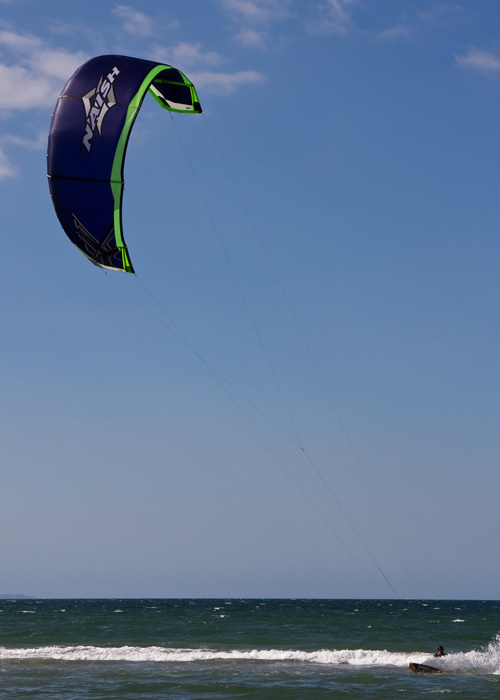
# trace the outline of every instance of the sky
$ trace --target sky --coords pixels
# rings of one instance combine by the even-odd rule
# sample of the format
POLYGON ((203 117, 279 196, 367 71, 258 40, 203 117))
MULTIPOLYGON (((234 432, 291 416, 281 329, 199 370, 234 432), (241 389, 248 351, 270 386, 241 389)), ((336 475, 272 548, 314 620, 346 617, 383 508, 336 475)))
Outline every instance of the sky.
POLYGON ((1 297, 0 592, 47 597, 168 597, 499 598, 500 376, 499 366, 500 156, 500 6, 493 0, 313 0, 142 0, 136 3, 0 0, 0 196, 2 216, 1 297), (136 275, 97 269, 68 241, 53 211, 46 178, 46 144, 53 108, 69 76, 90 57, 114 53, 164 62, 181 69, 196 86, 204 114, 169 114, 147 97, 132 131, 125 164, 124 233, 136 275))

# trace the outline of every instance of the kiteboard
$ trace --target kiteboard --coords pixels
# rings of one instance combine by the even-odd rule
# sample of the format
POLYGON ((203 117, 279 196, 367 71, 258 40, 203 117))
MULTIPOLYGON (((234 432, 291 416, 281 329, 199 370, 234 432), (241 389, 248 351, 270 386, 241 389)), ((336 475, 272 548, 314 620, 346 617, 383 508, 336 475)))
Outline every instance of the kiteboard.
POLYGON ((409 669, 414 672, 438 673, 442 671, 438 668, 424 664, 413 662, 409 662, 409 669))

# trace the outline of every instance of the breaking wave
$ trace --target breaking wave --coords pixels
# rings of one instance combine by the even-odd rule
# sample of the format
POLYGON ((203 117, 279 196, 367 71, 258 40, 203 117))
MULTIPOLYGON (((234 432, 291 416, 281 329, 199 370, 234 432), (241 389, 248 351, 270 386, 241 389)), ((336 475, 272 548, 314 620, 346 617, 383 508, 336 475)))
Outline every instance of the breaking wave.
POLYGON ((158 662, 179 664, 193 662, 256 662, 318 664, 329 665, 349 665, 359 667, 373 667, 382 666, 407 667, 410 661, 431 664, 445 672, 458 673, 488 673, 500 675, 500 635, 483 650, 460 653, 451 653, 440 659, 435 659, 424 653, 398 653, 381 650, 350 649, 338 650, 323 649, 315 651, 285 650, 281 649, 225 650, 179 648, 168 648, 157 646, 142 647, 134 646, 105 647, 89 646, 48 646, 28 648, 0 648, 0 661, 15 660, 21 661, 48 660, 74 662, 158 662))

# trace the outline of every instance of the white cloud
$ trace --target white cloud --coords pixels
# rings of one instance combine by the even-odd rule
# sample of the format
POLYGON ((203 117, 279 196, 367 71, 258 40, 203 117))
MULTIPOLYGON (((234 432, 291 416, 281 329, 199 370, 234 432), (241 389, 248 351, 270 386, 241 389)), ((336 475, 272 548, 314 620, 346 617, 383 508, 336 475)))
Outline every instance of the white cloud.
POLYGON ((50 28, 51 32, 63 36, 71 36, 75 34, 75 25, 57 18, 55 19, 51 19, 50 28))
POLYGON ((472 48, 463 56, 455 56, 456 63, 461 66, 471 68, 485 73, 500 72, 500 56, 493 53, 472 48))
POLYGON ((36 138, 31 138, 23 137, 12 134, 5 134, 0 137, 0 179, 18 176, 18 170, 11 163, 4 149, 3 144, 19 147, 30 150, 41 151, 45 150, 47 145, 47 133, 44 131, 38 134, 36 138))
POLYGON ((407 25, 399 25, 390 27, 382 31, 378 34, 377 38, 383 41, 395 39, 403 37, 408 37, 412 35, 412 28, 407 25))
POLYGON ((463 16, 464 9, 459 3, 439 2, 437 4, 419 12, 418 15, 424 22, 436 23, 457 17, 463 16))
POLYGON ((65 83, 79 65, 88 59, 87 55, 82 52, 72 53, 62 50, 38 49, 27 54, 23 64, 19 63, 8 64, 0 62, 0 93, 2 97, 0 104, 0 112, 9 112, 13 110, 27 110, 33 108, 43 108, 53 106, 65 83))
POLYGON ((114 15, 123 20, 122 27, 127 32, 142 37, 151 36, 154 31, 153 20, 142 12, 135 10, 129 6, 125 5, 116 5, 112 11, 114 15))
POLYGON ((71 53, 63 50, 42 49, 34 52, 29 59, 29 63, 33 69, 45 75, 66 81, 74 72, 78 67, 90 58, 86 53, 82 52, 71 53))
MULTIPOLYGON (((0 116, 11 119, 13 124, 18 112, 39 109, 44 111, 48 119, 65 82, 89 57, 85 52, 68 50, 50 44, 41 37, 26 33, 19 33, 0 21, 0 95, 0 116)), ((265 78, 256 71, 217 72, 217 68, 224 62, 222 56, 215 51, 207 50, 198 42, 179 41, 171 47, 156 47, 156 59, 177 66, 182 70, 186 68, 197 86, 208 92, 227 96, 243 86, 261 82, 265 78), (191 73, 197 71, 196 77, 191 73)), ((31 138, 14 128, 12 135, 0 135, 0 179, 16 176, 13 154, 15 148, 46 149, 46 131, 38 138, 31 138)), ((260 22, 275 16, 290 0, 226 0, 240 16, 254 18, 250 21, 260 22)), ((125 31, 133 31, 136 36, 148 36, 153 33, 153 22, 146 15, 124 4, 117 4, 112 11, 125 31)), ((252 35, 251 27, 247 27, 245 35, 240 38, 250 46, 258 43, 257 35, 252 35)), ((67 35, 74 29, 69 25, 60 25, 57 29, 67 35)), ((17 120, 20 126, 23 121, 17 120)))
POLYGON ((211 51, 204 51, 201 44, 197 42, 179 42, 171 47, 156 47, 154 54, 155 59, 175 66, 184 71, 188 72, 189 79, 193 81, 197 88, 213 94, 226 95, 230 94, 240 87, 247 84, 262 82, 265 78, 256 71, 217 72, 209 69, 219 65, 224 61, 218 53, 211 51))
POLYGON ((312 31, 323 34, 343 34, 348 30, 352 23, 351 10, 358 2, 358 0, 324 0, 318 9, 319 13, 317 18, 311 23, 310 27, 312 31))
POLYGON ((213 51, 202 51, 201 43, 195 42, 178 42, 177 44, 169 47, 156 47, 154 54, 155 60, 167 63, 173 65, 181 70, 194 67, 198 68, 213 67, 219 65, 222 61, 220 55, 213 51))
POLYGON ((11 163, 3 147, 3 144, 8 144, 27 149, 40 151, 46 149, 47 140, 47 136, 46 132, 40 132, 37 137, 33 139, 12 135, 4 135, 0 137, 0 179, 18 176, 18 170, 11 163))
POLYGON ((0 30, 0 44, 12 50, 19 51, 27 51, 34 50, 42 44, 41 40, 37 37, 30 35, 23 35, 7 30, 0 30))
POLYGON ((83 52, 72 53, 68 51, 49 49, 40 38, 30 34, 22 34, 1 28, 0 33, 0 45, 12 58, 11 62, 0 63, 0 90, 2 97, 0 104, 0 112, 9 112, 13 110, 22 110, 53 105, 64 83, 77 67, 89 57, 83 52))
POLYGON ((16 169, 9 162, 7 157, 0 147, 0 178, 14 177, 17 173, 16 169))
POLYGON ((265 36, 261 33, 252 28, 247 27, 241 30, 235 37, 237 42, 241 45, 245 47, 263 48, 265 44, 265 36))
POLYGON ((54 104, 54 85, 46 76, 39 74, 19 65, 11 66, 0 64, 0 93, 2 97, 0 105, 0 111, 24 110, 36 107, 49 106, 54 104))
POLYGON ((230 73, 223 73, 204 71, 189 75, 198 89, 215 94, 226 95, 233 93, 236 89, 244 85, 261 82, 265 79, 261 74, 256 71, 245 71, 230 73))
POLYGON ((235 25, 235 40, 244 47, 264 48, 269 41, 269 33, 273 22, 285 19, 288 15, 290 0, 220 0, 222 7, 231 17, 235 25))
POLYGON ((222 0, 222 6, 234 16, 245 22, 252 24, 262 24, 286 16, 289 0, 222 0))
POLYGON ((2 136, 0 140, 3 143, 8 143, 26 148, 30 150, 42 150, 46 148, 47 140, 47 136, 46 132, 40 132, 37 137, 34 139, 7 134, 2 136))
POLYGON ((12 56, 12 61, 0 63, 0 90, 2 97, 0 104, 0 112, 9 112, 13 110, 24 110, 40 107, 53 106, 61 89, 68 78, 81 63, 88 59, 87 53, 79 52, 72 53, 68 51, 48 48, 40 38, 35 36, 2 29, 0 33, 0 45, 12 56))

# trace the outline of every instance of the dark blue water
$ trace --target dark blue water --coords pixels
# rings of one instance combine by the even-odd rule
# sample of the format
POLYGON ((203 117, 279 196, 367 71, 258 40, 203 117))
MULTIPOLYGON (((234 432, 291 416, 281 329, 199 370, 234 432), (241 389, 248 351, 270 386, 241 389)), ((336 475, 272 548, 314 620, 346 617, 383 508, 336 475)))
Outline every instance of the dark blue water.
POLYGON ((418 698, 449 694, 454 698, 500 698, 500 601, 285 600, 126 600, 30 600, 0 601, 0 696, 7 698, 122 698, 176 698, 188 700, 255 697, 262 698, 418 698), (407 668, 410 661, 439 666, 441 674, 414 674, 407 668), (449 654, 441 660, 431 658, 439 643, 449 654))

